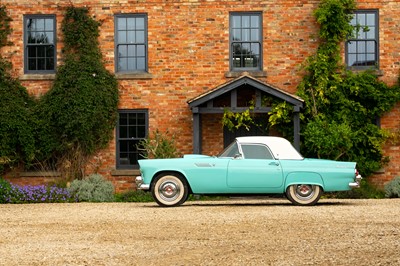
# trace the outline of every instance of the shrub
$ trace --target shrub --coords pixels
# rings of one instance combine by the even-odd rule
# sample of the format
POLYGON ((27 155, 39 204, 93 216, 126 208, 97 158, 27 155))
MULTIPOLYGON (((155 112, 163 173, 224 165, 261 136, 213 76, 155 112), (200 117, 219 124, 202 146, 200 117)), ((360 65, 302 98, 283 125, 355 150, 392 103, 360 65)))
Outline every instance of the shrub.
POLYGON ((173 135, 170 137, 168 132, 162 133, 157 130, 153 134, 152 138, 149 137, 139 142, 138 148, 141 152, 141 156, 144 158, 162 159, 163 158, 176 158, 180 156, 176 148, 175 142, 175 138, 173 135))
POLYGON ((74 195, 75 195, 78 201, 89 202, 110 202, 114 200, 114 189, 113 184, 109 181, 105 180, 101 175, 97 174, 92 174, 86 178, 79 180, 74 180, 71 184, 69 191, 74 195))
POLYGON ((2 178, 0 178, 0 204, 9 202, 7 200, 10 196, 12 192, 12 187, 10 183, 2 178))
MULTIPOLYGON (((30 107, 34 102, 33 98, 29 96, 26 89, 22 86, 18 80, 12 77, 11 72, 12 65, 0 54, 0 132, 0 173, 24 161, 30 163, 34 158, 34 153, 35 149, 34 145, 35 141, 32 133, 33 130, 30 112, 30 107)), ((0 49, 5 46, 10 44, 7 40, 7 36, 11 31, 10 22, 11 20, 6 13, 5 6, 0 6, 0 49)))
POLYGON ((394 179, 385 185, 385 196, 389 198, 400 198, 400 176, 395 178, 394 179))

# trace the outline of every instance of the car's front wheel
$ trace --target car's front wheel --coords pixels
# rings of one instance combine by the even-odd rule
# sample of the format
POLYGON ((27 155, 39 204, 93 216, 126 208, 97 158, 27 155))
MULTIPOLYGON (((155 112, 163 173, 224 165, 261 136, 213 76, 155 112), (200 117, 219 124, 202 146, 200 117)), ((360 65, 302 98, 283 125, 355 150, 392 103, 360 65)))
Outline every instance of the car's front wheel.
POLYGON ((151 189, 152 195, 154 199, 160 206, 169 207, 178 206, 182 204, 188 199, 189 193, 188 185, 185 179, 177 174, 173 173, 171 174, 162 174, 157 176, 151 189))
POLYGON ((320 198, 322 194, 322 189, 321 187, 317 185, 301 184, 290 185, 286 190, 286 195, 287 197, 293 204, 298 205, 314 205, 317 203, 320 198))

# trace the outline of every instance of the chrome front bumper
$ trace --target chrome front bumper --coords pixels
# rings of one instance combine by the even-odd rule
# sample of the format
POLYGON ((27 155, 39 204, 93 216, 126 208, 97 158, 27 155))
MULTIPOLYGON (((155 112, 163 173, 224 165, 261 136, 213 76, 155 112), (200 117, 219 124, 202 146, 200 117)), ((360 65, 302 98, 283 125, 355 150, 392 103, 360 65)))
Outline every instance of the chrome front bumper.
POLYGON ((360 185, 362 177, 361 175, 357 175, 355 178, 354 182, 349 183, 349 187, 352 188, 359 188, 361 184, 360 185))
POLYGON ((145 190, 145 191, 150 189, 150 185, 149 184, 145 184, 144 185, 142 176, 137 176, 135 180, 137 189, 141 190, 145 190))

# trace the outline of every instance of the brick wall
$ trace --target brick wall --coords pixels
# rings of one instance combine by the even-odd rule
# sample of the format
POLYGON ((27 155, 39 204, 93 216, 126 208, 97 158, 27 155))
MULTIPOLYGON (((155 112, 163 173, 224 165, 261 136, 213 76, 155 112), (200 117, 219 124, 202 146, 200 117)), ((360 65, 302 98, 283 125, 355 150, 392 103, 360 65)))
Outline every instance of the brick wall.
MULTIPOLYGON (((258 78, 293 94, 301 78, 299 66, 308 56, 314 53, 318 43, 316 36, 317 27, 312 13, 320 1, 292 0, 268 1, 251 0, 241 1, 236 0, 228 1, 180 0, 166 1, 157 0, 135 1, 97 0, 87 1, 79 0, 63 1, 1 0, 13 20, 11 25, 14 31, 9 40, 15 44, 0 51, 13 61, 15 76, 21 79, 24 86, 34 95, 43 95, 52 85, 52 76, 25 75, 23 69, 23 14, 56 14, 57 32, 61 32, 60 27, 65 8, 72 3, 76 6, 87 6, 90 10, 90 14, 102 23, 100 30, 100 44, 107 69, 114 73, 114 15, 122 13, 146 13, 148 17, 148 68, 150 75, 126 78, 120 77, 120 109, 149 109, 149 130, 169 131, 176 134, 178 146, 181 153, 192 153, 192 115, 186 101, 230 80, 227 74, 229 70, 229 11, 261 11, 263 15, 263 65, 266 75, 258 78)), ((382 80, 393 85, 397 80, 399 69, 399 47, 396 42, 400 37, 399 29, 400 9, 397 1, 371 1, 359 0, 359 8, 375 8, 380 10, 380 55, 381 69, 383 73, 382 80)), ((115 168, 115 141, 107 148, 96 155, 88 167, 88 172, 95 170, 119 184, 122 190, 133 186, 133 176, 121 176, 111 174, 115 168)), ((210 116, 203 117, 203 152, 207 154, 216 154, 222 147, 222 129, 218 116, 210 116)), ((390 113, 382 119, 382 125, 386 128, 398 127, 398 118, 392 118, 390 113)), ((387 171, 377 179, 386 181, 399 174, 399 168, 387 171)), ((59 34, 57 41, 58 64, 61 62, 63 42, 59 34)), ((389 146, 384 150, 395 159, 394 146, 389 146)), ((399 107, 392 114, 398 117, 399 107)), ((392 164, 396 166, 399 162, 397 158, 392 164)))

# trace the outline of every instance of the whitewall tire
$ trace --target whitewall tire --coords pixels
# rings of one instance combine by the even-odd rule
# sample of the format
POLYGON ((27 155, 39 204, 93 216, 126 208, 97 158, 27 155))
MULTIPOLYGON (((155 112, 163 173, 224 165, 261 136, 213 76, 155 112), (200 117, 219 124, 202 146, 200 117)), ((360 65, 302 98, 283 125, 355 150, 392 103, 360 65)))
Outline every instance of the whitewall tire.
POLYGON ((317 203, 320 198, 322 194, 322 189, 321 187, 317 185, 301 184, 290 185, 286 190, 286 195, 287 197, 293 204, 298 205, 314 205, 317 203))
POLYGON ((187 182, 183 177, 178 174, 172 173, 162 174, 156 177, 151 189, 152 196, 159 206, 168 207, 178 206, 184 203, 187 199, 189 195, 189 191, 187 182))

